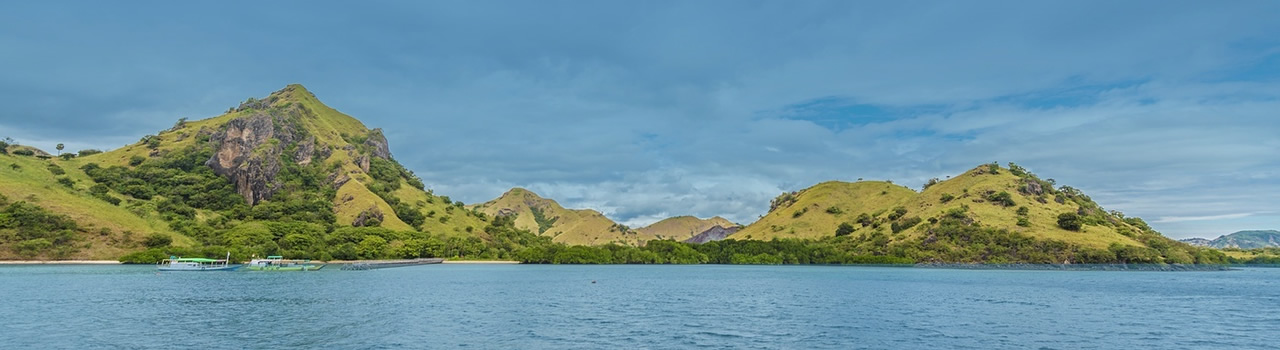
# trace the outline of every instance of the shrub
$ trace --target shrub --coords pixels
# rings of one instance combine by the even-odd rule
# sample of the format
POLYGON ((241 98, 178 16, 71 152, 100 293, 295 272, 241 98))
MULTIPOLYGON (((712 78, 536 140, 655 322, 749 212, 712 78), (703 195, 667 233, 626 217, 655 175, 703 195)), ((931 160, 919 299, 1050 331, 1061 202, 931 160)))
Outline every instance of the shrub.
POLYGON ((63 175, 67 172, 61 167, 55 164, 51 163, 47 165, 47 168, 53 175, 58 176, 63 175))
POLYGON ((1059 215, 1057 223, 1061 228, 1072 231, 1079 231, 1082 227, 1082 221, 1080 216, 1074 212, 1067 212, 1059 215))
POLYGON ((103 153, 103 151, 95 149, 85 149, 77 152, 78 156, 82 157, 96 154, 103 153))
POLYGON ((1023 207, 1019 207, 1019 208, 1016 213, 1018 214, 1016 215, 1024 216, 1029 215, 1029 208, 1028 208, 1024 206, 1023 207))
POLYGON ((989 170, 987 172, 994 175, 999 173, 1000 168, 998 164, 999 163, 990 163, 992 164, 988 164, 987 170, 989 170))
POLYGON ((838 237, 841 236, 845 236, 851 234, 855 229, 852 224, 846 223, 841 223, 838 227, 834 235, 838 237))
POLYGON ((922 189, 927 189, 932 186, 937 184, 941 181, 937 178, 931 178, 924 184, 922 189))
POLYGON ((896 220, 902 217, 909 212, 905 207, 898 206, 894 208, 892 212, 887 216, 888 220, 896 220))
POLYGON ((895 222, 891 224, 891 229, 893 233, 898 233, 908 229, 915 226, 924 220, 919 217, 909 217, 895 222))
POLYGON ((803 209, 793 212, 792 217, 794 218, 798 218, 805 214, 808 210, 808 208, 801 208, 803 209))
POLYGON ((841 209, 835 206, 831 206, 826 209, 826 212, 830 214, 837 215, 844 213, 841 209))
POLYGON ((143 245, 149 248, 157 248, 167 246, 172 244, 173 239, 169 236, 164 234, 158 233, 154 233, 147 236, 143 239, 143 245))
POLYGON ((63 153, 58 156, 63 160, 70 160, 76 157, 76 154, 72 153, 63 153))
POLYGON ((994 204, 1001 205, 1005 207, 1010 207, 1016 205, 1012 198, 1011 194, 1002 190, 1001 192, 988 194, 985 199, 992 202, 994 204))
POLYGON ((73 188, 75 182, 71 179, 67 177, 59 177, 61 178, 57 178, 57 182, 60 184, 69 188, 73 188))
POLYGON ((135 156, 131 156, 128 162, 129 166, 135 166, 139 165, 146 160, 146 158, 142 156, 138 155, 133 155, 135 156))
POLYGON ((27 149, 19 149, 12 152, 10 152, 14 155, 28 156, 32 156, 35 154, 33 150, 27 149))
POLYGON ((945 193, 941 195, 940 200, 941 203, 947 203, 955 199, 954 195, 947 193, 945 193))
POLYGON ((1017 225, 1019 226, 1026 227, 1030 227, 1031 224, 1028 218, 1024 217, 1019 217, 1017 220, 1017 225))
POLYGON ((862 213, 857 217, 856 221, 864 227, 872 225, 874 221, 874 220, 870 215, 866 213, 862 213))

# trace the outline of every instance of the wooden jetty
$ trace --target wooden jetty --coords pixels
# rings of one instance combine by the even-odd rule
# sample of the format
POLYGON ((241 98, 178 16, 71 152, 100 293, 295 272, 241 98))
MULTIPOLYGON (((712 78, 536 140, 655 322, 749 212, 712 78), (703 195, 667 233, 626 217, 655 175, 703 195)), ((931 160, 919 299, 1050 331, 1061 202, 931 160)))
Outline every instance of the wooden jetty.
POLYGON ((375 260, 354 262, 345 264, 339 268, 342 270, 367 270, 387 268, 411 266, 431 264, 441 264, 445 259, 441 258, 420 258, 418 259, 394 260, 375 260))

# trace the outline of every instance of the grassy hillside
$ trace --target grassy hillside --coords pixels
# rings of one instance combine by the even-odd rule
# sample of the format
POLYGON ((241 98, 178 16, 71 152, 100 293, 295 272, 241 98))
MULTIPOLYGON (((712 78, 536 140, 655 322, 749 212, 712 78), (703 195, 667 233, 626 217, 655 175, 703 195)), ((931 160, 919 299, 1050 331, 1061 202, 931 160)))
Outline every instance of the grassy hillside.
MULTIPOLYGON (((448 199, 423 190, 422 181, 395 161, 380 130, 367 128, 359 121, 323 104, 301 85, 291 85, 260 100, 252 98, 218 116, 198 121, 178 120, 172 128, 142 138, 137 143, 103 153, 90 151, 51 157, 17 145, 0 145, 17 152, 0 152, 0 192, 12 201, 37 205, 53 215, 64 215, 77 223, 75 249, 54 246, 43 250, 23 249, 22 258, 73 258, 114 259, 126 252, 149 248, 178 250, 217 247, 243 255, 287 253, 301 257, 356 257, 352 246, 363 241, 348 237, 348 246, 330 236, 344 227, 360 226, 386 245, 360 257, 387 257, 403 243, 402 237, 459 237, 450 242, 483 251, 474 239, 491 238, 484 230, 491 224, 486 216, 448 199), (263 232, 268 227, 278 231, 301 227, 294 238, 282 232, 263 232), (419 233, 398 236, 387 232, 419 233)), ((0 235, 0 259, 18 258, 17 249, 1 249, 19 243, 19 234, 0 235)))
POLYGON ((655 239, 662 240, 668 240, 683 241, 717 226, 727 228, 739 226, 726 219, 717 216, 707 219, 702 219, 692 216, 678 216, 665 219, 654 223, 645 227, 635 230, 638 236, 646 241, 655 239))
POLYGON ((777 197, 768 215, 729 237, 735 239, 767 240, 776 238, 837 239, 850 249, 882 254, 908 256, 919 261, 987 261, 1004 259, 1025 260, 1016 244, 1032 244, 1035 250, 1048 251, 1035 259, 1081 259, 1082 255, 1141 255, 1135 259, 1191 263, 1202 250, 1163 237, 1137 218, 1125 218, 1122 213, 1106 211, 1078 190, 1065 186, 1055 189, 1052 182, 1043 180, 1015 165, 1005 168, 991 164, 984 165, 944 181, 933 181, 921 192, 885 182, 829 182, 777 197))
POLYGON ((496 199, 474 206, 475 209, 489 216, 513 216, 517 228, 525 229, 542 236, 551 237, 554 242, 572 245, 598 245, 611 243, 627 245, 638 245, 648 240, 626 226, 618 224, 596 211, 587 209, 576 210, 564 208, 555 201, 541 197, 531 191, 520 188, 513 188, 496 199))

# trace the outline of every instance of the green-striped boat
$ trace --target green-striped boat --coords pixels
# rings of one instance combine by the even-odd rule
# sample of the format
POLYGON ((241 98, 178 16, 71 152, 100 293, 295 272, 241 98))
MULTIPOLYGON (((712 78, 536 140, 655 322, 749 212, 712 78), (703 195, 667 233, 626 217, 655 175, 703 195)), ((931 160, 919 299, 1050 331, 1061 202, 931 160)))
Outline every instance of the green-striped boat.
POLYGON ((253 259, 246 265, 246 269, 253 271, 314 271, 322 269, 325 265, 321 264, 318 265, 310 263, 310 260, 285 259, 281 256, 269 256, 264 259, 253 259))

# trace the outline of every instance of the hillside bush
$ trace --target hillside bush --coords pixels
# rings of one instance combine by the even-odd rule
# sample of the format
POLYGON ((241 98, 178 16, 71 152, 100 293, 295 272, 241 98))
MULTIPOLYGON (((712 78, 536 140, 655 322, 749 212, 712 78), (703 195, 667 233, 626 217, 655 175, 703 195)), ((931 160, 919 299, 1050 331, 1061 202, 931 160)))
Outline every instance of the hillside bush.
POLYGON ((1082 221, 1080 216, 1074 212, 1070 212, 1059 214, 1057 222, 1058 226, 1064 229, 1072 231, 1080 231, 1082 227, 1082 221))

